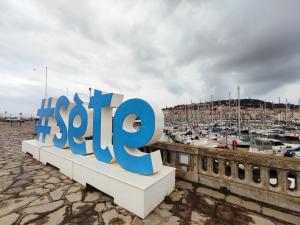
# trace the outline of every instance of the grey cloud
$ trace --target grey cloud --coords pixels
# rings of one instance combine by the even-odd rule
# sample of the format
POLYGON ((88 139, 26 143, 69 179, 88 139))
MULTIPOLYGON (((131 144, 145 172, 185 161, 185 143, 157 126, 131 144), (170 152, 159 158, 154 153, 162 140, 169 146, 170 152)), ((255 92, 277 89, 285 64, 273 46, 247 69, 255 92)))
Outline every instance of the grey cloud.
POLYGON ((240 84, 243 95, 263 98, 273 95, 297 99, 297 90, 289 90, 296 84, 300 84, 300 27, 299 1, 266 0, 262 1, 172 1, 103 1, 45 1, 29 0, 20 3, 4 1, 0 2, 0 78, 21 80, 36 81, 37 85, 15 85, 10 82, 1 86, 0 97, 0 111, 6 108, 17 111, 35 111, 38 99, 43 97, 44 73, 45 66, 49 67, 49 94, 56 95, 65 92, 67 87, 72 94, 76 91, 86 91, 90 86, 108 91, 110 90, 132 96, 139 94, 163 106, 190 102, 190 99, 209 99, 212 93, 215 99, 227 98, 229 90, 234 98, 236 86, 240 84), (24 92, 25 96, 4 91, 13 87, 17 93, 24 92), (9 102, 20 102, 15 105, 9 102))

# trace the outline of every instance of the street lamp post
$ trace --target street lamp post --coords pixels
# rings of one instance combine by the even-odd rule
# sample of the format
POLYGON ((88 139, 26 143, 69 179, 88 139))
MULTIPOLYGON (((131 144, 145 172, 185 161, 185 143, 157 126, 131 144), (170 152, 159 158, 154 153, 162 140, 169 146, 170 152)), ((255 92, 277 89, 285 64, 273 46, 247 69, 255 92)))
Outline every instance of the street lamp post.
MULTIPOLYGON (((46 73, 48 73, 48 69, 46 65, 45 70, 45 99, 47 99, 47 87, 48 83, 47 78, 48 74, 46 73)), ((37 71, 37 69, 35 68, 33 68, 33 71, 37 71)))
POLYGON ((22 113, 19 113, 19 115, 20 119, 19 117, 20 126, 21 128, 22 118, 22 113))

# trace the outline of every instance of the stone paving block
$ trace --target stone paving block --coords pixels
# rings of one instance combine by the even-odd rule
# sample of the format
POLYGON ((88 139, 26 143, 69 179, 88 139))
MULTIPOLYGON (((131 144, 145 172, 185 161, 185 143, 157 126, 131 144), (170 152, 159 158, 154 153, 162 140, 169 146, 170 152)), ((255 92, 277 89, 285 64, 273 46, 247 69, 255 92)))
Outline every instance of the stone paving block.
POLYGON ((193 188, 193 187, 192 183, 180 180, 181 181, 177 181, 176 183, 176 187, 180 187, 180 188, 192 190, 193 188))
POLYGON ((8 171, 2 170, 4 171, 0 171, 0 176, 9 175, 10 173, 10 171, 8 171))
MULTIPOLYGON (((46 183, 34 181, 36 183, 31 183, 24 188, 27 190, 37 188, 43 188, 44 185, 46 185, 46 183)), ((46 188, 45 190, 47 190, 46 188)))
POLYGON ((76 186, 74 185, 70 187, 68 191, 68 193, 78 192, 81 188, 81 186, 77 185, 76 186))
MULTIPOLYGON (((0 194, 0 202, 4 201, 5 200, 9 199, 15 195, 9 194, 0 194)), ((1 205, 0 207, 1 209, 1 205)))
POLYGON ((57 183, 61 182, 61 180, 55 177, 49 177, 51 178, 47 179, 47 183, 57 184, 57 183))
POLYGON ((48 192, 49 192, 49 190, 42 187, 37 187, 39 188, 34 188, 28 189, 20 193, 20 196, 31 195, 35 195, 33 196, 40 195, 44 194, 48 192))
POLYGON ((71 202, 76 202, 81 200, 82 196, 82 192, 80 190, 79 192, 73 193, 66 195, 67 200, 71 202))
POLYGON ((43 187, 50 189, 54 189, 56 186, 53 184, 48 184, 43 187))
POLYGON ((106 205, 103 203, 99 203, 95 206, 95 210, 98 212, 102 212, 104 209, 105 211, 106 205))
POLYGON ((227 196, 225 200, 227 201, 225 202, 231 203, 231 204, 240 206, 252 211, 261 212, 262 208, 260 205, 252 201, 247 201, 240 198, 236 196, 230 195, 228 196, 227 196))
MULTIPOLYGON (((11 181, 15 181, 13 180, 18 176, 16 175, 4 175, 6 176, 1 176, 0 179, 0 184, 3 183, 10 182, 14 183, 11 181)), ((2 190, 7 189, 5 188, 3 189, 2 187, 2 190)))
POLYGON ((170 210, 173 208, 173 205, 169 204, 167 204, 163 202, 163 204, 162 202, 159 206, 159 208, 163 209, 170 210))
POLYGON ((226 202, 237 205, 240 205, 242 203, 242 199, 238 197, 232 195, 228 195, 230 196, 227 196, 225 200, 226 200, 226 202))
POLYGON ((204 198, 205 202, 209 205, 211 206, 215 205, 215 202, 209 198, 204 198))
POLYGON ((132 221, 131 224, 132 225, 144 225, 143 221, 141 220, 143 219, 138 218, 140 217, 135 216, 132 221))
POLYGON ((13 180, 9 180, 11 181, 3 181, 1 182, 0 180, 0 192, 1 192, 8 188, 13 184, 13 180))
POLYGON ((207 195, 213 197, 211 198, 220 199, 225 199, 225 195, 224 194, 214 190, 206 188, 200 187, 196 189, 196 191, 201 194, 207 195))
POLYGON ((15 213, 11 213, 13 214, 10 214, 0 218, 0 224, 5 225, 11 225, 15 223, 19 217, 20 215, 15 213))
POLYGON ((50 202, 48 196, 43 196, 38 199, 29 204, 29 206, 33 206, 49 203, 50 202))
POLYGON ((144 225, 156 225, 160 224, 161 220, 161 218, 157 215, 153 213, 149 214, 143 221, 144 225))
POLYGON ((300 217, 291 214, 285 213, 280 211, 265 207, 262 208, 262 213, 265 215, 270 216, 276 218, 280 220, 286 221, 293 224, 300 224, 300 217))
POLYGON ((262 208, 259 204, 256 203, 251 201, 247 201, 243 200, 240 206, 252 211, 261 212, 262 208))
POLYGON ((47 222, 43 223, 45 225, 58 225, 62 223, 65 218, 64 215, 65 217, 67 206, 65 206, 57 210, 46 216, 46 218, 45 218, 47 222))
POLYGON ((28 179, 21 179, 19 180, 18 180, 12 185, 13 187, 24 186, 26 184, 30 183, 32 182, 28 179))
POLYGON ((155 212, 158 216, 159 215, 164 218, 167 217, 173 216, 171 215, 173 214, 169 211, 170 210, 157 208, 154 210, 154 214, 155 212))
POLYGON ((23 225, 37 218, 38 217, 40 216, 36 214, 29 214, 31 215, 27 215, 24 217, 23 218, 20 223, 20 225, 23 225))
POLYGON ((53 202, 41 205, 34 206, 26 208, 24 211, 25 215, 26 214, 43 213, 52 211, 60 207, 64 204, 64 201, 60 200, 60 201, 53 202))
POLYGON ((92 202, 97 201, 99 200, 101 196, 100 192, 87 192, 84 200, 86 202, 92 202))
POLYGON ((248 225, 275 225, 275 223, 270 220, 259 215, 252 215, 250 214, 251 219, 252 217, 253 223, 252 222, 248 225))
POLYGON ((72 212, 76 214, 77 213, 78 213, 87 209, 93 205, 92 203, 78 202, 74 203, 72 205, 72 212))
POLYGON ((170 196, 172 200, 173 201, 177 201, 181 200, 184 193, 183 191, 175 191, 171 193, 170 196))
POLYGON ((16 194, 20 193, 23 189, 22 187, 11 187, 4 192, 2 193, 9 194, 16 194))
POLYGON ((67 189, 69 187, 62 187, 60 188, 53 190, 55 191, 50 192, 50 195, 53 201, 56 201, 61 199, 64 193, 67 189))
POLYGON ((178 225, 181 223, 179 221, 181 220, 177 217, 173 216, 170 217, 169 217, 167 222, 164 222, 160 224, 163 225, 178 225))
POLYGON ((19 198, 9 199, 2 202, 1 201, 0 208, 0 216, 2 216, 14 211, 25 206, 34 200, 35 200, 39 197, 22 197, 24 198, 19 198))
POLYGON ((106 212, 102 214, 102 217, 106 225, 107 224, 118 224, 129 225, 131 222, 132 218, 129 216, 125 216, 121 214, 118 214, 115 209, 113 209, 111 210, 106 212))
POLYGON ((106 208, 111 209, 114 207, 118 207, 117 206, 113 206, 112 202, 107 201, 105 204, 106 206, 106 208))
POLYGON ((193 211, 192 212, 191 217, 191 221, 195 222, 199 224, 203 224, 210 218, 208 217, 200 214, 200 213, 193 211))

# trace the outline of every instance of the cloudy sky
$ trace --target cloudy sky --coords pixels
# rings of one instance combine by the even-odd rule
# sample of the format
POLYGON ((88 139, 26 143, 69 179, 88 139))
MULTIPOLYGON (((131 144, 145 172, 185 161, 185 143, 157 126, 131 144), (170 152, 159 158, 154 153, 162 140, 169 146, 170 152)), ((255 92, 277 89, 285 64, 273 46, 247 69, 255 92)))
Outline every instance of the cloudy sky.
POLYGON ((48 95, 55 96, 67 93, 67 87, 71 96, 75 91, 88 93, 88 87, 125 94, 125 98, 139 97, 155 103, 162 107, 202 100, 209 100, 211 94, 217 99, 226 99, 230 90, 232 97, 237 97, 237 85, 241 86, 241 97, 251 97, 277 101, 279 95, 283 99, 288 98, 290 102, 297 103, 300 96, 300 1, 295 0, 285 1, 279 0, 217 1, 193 0, 195 1, 165 0, 137 1, 89 0, 85 1, 37 0, 14 1, 0 0, 0 114, 5 111, 12 112, 35 113, 44 94, 45 66, 48 66, 48 95))

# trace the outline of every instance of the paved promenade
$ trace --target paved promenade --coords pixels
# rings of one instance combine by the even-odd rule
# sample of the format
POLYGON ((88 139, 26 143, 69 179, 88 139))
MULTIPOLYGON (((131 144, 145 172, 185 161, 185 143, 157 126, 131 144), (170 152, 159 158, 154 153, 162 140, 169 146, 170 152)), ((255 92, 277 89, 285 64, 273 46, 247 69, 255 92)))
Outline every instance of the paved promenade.
POLYGON ((85 187, 60 174, 57 169, 49 165, 44 165, 31 157, 21 152, 21 140, 33 138, 34 126, 33 122, 27 122, 20 127, 15 123, 11 128, 9 123, 0 122, 0 225, 21 224, 106 224, 114 225, 129 224, 139 225, 144 224, 154 225, 159 224, 167 224, 171 225, 182 224, 221 224, 225 225, 258 224, 270 225, 275 224, 290 224, 280 219, 285 219, 295 224, 300 223, 299 217, 285 213, 266 208, 256 203, 230 195, 226 196, 222 193, 182 181, 177 181, 175 191, 157 208, 144 220, 115 205, 112 198, 90 187, 85 187))

